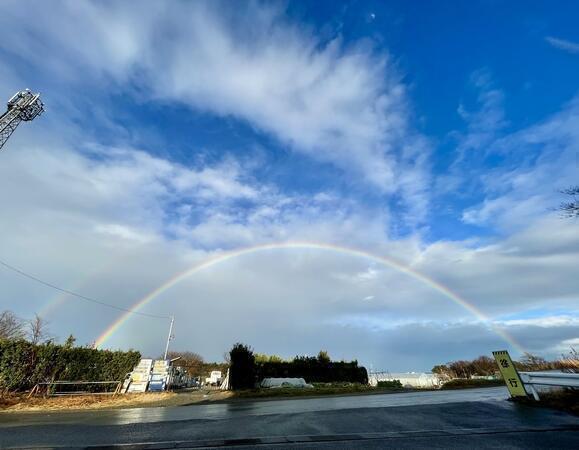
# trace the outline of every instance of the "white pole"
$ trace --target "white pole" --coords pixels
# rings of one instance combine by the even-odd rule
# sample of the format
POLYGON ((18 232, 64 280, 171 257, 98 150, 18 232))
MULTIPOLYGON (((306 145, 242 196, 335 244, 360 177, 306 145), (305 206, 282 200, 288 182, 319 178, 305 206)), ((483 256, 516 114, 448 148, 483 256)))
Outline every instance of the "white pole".
POLYGON ((164 356, 164 358, 166 361, 168 352, 170 340, 172 339, 172 333, 174 321, 174 316, 171 316, 171 320, 170 324, 169 333, 167 339, 165 351, 164 356))

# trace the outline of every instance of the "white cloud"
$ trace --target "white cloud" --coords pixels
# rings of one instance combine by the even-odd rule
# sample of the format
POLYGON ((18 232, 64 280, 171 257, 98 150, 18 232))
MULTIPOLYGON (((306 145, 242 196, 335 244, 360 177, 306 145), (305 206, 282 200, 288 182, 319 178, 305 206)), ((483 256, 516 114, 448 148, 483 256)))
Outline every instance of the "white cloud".
MULTIPOLYGON (((80 153, 64 148, 37 149, 10 145, 10 152, 3 152, 0 168, 0 195, 5 219, 0 225, 1 257, 32 273, 67 288, 123 306, 132 304, 175 274, 225 248, 296 239, 338 243, 366 250, 402 261, 451 288, 494 318, 539 307, 547 302, 554 308, 577 309, 578 286, 574 274, 579 252, 578 235, 567 222, 540 222, 508 239, 484 247, 470 242, 440 242, 426 245, 416 236, 394 242, 388 239, 380 218, 362 208, 344 204, 331 194, 303 198, 280 194, 275 187, 252 182, 251 172, 233 160, 192 169, 130 149, 112 149, 108 154, 80 153), (250 192, 259 192, 259 201, 240 209, 237 195, 221 188, 223 183, 238 183, 250 192), (201 201, 201 220, 189 221, 201 201), (168 211, 177 218, 164 220, 168 211), (209 170, 212 182, 205 182, 209 170), (181 177, 191 179, 183 185, 181 177)), ((422 361, 471 356, 466 351, 483 352, 503 344, 485 328, 474 324, 471 314, 425 284, 388 267, 352 255, 314 250, 277 251, 248 255, 200 272, 161 296, 146 309, 151 312, 204 319, 191 328, 178 320, 175 346, 184 348, 196 341, 196 350, 215 359, 235 340, 243 340, 274 353, 309 352, 327 346, 336 357, 353 357, 383 365, 398 354, 383 350, 380 359, 374 350, 389 339, 424 339, 437 346, 466 328, 478 335, 446 347, 448 353, 431 354, 422 361), (355 350, 346 340, 355 339, 365 344, 355 350), (324 333, 341 338, 329 343, 324 333), (204 335, 220 336, 207 344, 204 335), (382 326, 367 326, 371 318, 382 326)), ((83 343, 93 340, 117 316, 115 312, 71 299, 49 317, 54 333, 62 337, 73 331, 83 343), (91 316, 91 322, 79 324, 78 317, 91 316)), ((53 293, 11 273, 0 270, 3 304, 26 317, 43 308, 53 293)), ((134 318, 109 341, 110 346, 135 346, 155 356, 166 330, 164 321, 134 318)), ((537 326, 551 333, 544 345, 531 339, 533 349, 546 351, 557 344, 556 335, 566 340, 574 337, 562 323, 503 322, 501 326, 527 340, 526 330, 537 326)), ((417 368, 419 351, 412 360, 400 356, 398 369, 417 368)))
POLYGON ((537 218, 549 214, 557 215, 554 211, 563 199, 559 191, 576 183, 579 164, 577 157, 579 153, 579 102, 576 98, 560 112, 540 123, 493 141, 488 147, 501 155, 505 161, 501 166, 488 171, 481 179, 486 196, 482 203, 466 209, 463 214, 463 219, 466 223, 484 225, 497 225, 508 230, 525 226, 537 218))
POLYGON ((100 224, 95 226, 95 232, 100 233, 113 237, 120 238, 123 240, 135 241, 141 243, 145 243, 149 242, 154 238, 149 234, 147 234, 133 228, 126 226, 118 224, 110 223, 112 224, 100 224))
MULTIPOLYGON (((493 152, 495 143, 504 131, 508 125, 504 109, 505 94, 496 86, 489 69, 482 68, 471 73, 467 85, 467 96, 458 104, 457 113, 464 122, 465 127, 463 131, 453 130, 448 134, 449 142, 455 144, 455 155, 454 160, 450 165, 447 172, 440 172, 435 175, 434 188, 437 195, 443 197, 450 194, 459 197, 464 197, 479 189, 480 168, 487 156, 493 152)), ((470 223, 474 220, 468 214, 463 218, 470 223)))
POLYGON ((564 326, 575 327, 579 326, 579 316, 557 315, 559 316, 548 316, 526 319, 514 319, 499 321, 496 323, 508 326, 529 326, 529 325, 547 328, 564 326))
POLYGON ((574 42, 550 36, 544 38, 548 43, 554 47, 568 52, 574 54, 579 54, 579 43, 574 42))
POLYGON ((333 164, 347 174, 349 179, 385 193, 399 193, 407 203, 412 220, 423 220, 427 201, 428 172, 425 166, 430 147, 410 129, 405 88, 388 54, 374 49, 371 42, 365 41, 346 45, 339 36, 329 41, 320 40, 311 28, 288 21, 279 5, 248 3, 239 14, 223 13, 230 8, 219 2, 195 2, 167 5, 157 2, 149 2, 141 7, 137 19, 133 5, 118 3, 114 4, 65 2, 56 7, 40 2, 35 4, 38 20, 28 21, 30 6, 14 2, 3 6, 5 12, 0 23, 7 37, 1 44, 6 50, 34 60, 40 54, 45 55, 41 67, 74 84, 90 80, 114 91, 116 83, 132 83, 135 98, 182 103, 194 109, 225 117, 234 117, 248 123, 256 129, 275 136, 282 143, 317 160, 333 164))
POLYGON ((467 132, 463 135, 459 135, 459 144, 457 150, 461 153, 471 150, 476 150, 481 149, 489 145, 496 137, 498 132, 505 127, 507 123, 504 114, 504 95, 502 91, 493 86, 492 76, 487 69, 481 69, 471 74, 470 84, 477 92, 477 96, 476 100, 477 108, 470 111, 462 102, 458 108, 458 113, 467 124, 467 132))

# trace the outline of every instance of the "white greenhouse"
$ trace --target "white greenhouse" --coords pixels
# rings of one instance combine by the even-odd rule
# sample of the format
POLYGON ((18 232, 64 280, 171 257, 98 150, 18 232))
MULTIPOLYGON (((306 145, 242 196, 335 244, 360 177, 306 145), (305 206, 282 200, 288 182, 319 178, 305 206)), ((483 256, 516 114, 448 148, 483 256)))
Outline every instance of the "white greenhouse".
POLYGON ((369 384, 376 387, 379 381, 388 381, 399 380, 403 387, 416 388, 438 388, 442 383, 441 379, 436 374, 430 373, 419 373, 415 372, 401 373, 379 372, 375 373, 370 373, 369 378, 369 384))

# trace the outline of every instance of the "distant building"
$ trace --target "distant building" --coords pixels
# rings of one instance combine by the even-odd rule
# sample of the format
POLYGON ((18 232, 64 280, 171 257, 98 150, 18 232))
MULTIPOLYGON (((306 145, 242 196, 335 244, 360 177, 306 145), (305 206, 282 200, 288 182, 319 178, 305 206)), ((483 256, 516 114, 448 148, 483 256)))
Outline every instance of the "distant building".
POLYGON ((222 380, 222 375, 221 371, 212 371, 210 375, 210 377, 205 378, 205 384, 208 385, 220 385, 222 380))
POLYGON ((418 373, 414 372, 404 373, 376 372, 369 374, 369 384, 376 387, 379 381, 388 381, 399 380, 403 387, 416 388, 438 388, 443 383, 437 374, 429 373, 418 373))

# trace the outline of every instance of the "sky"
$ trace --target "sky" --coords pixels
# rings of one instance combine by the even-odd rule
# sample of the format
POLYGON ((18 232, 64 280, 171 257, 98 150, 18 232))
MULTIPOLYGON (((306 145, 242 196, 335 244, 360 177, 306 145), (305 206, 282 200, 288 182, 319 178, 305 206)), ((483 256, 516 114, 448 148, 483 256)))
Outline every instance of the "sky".
MULTIPOLYGON (((508 348, 516 358, 522 350, 555 358, 579 343, 579 221, 561 218, 556 208, 564 199, 559 190, 579 183, 579 6, 569 2, 436 1, 163 2, 61 1, 4 0, 0 5, 0 91, 6 100, 23 87, 41 93, 46 112, 31 123, 22 123, 0 153, 0 260, 56 286, 127 309, 179 274, 213 260, 160 293, 138 310, 145 314, 176 317, 171 349, 197 352, 207 360, 221 360, 232 344, 241 340, 259 352, 291 357, 327 350, 334 359, 356 359, 372 370, 429 370, 433 365, 508 348), (260 251, 235 251, 266 245, 260 251)), ((0 306, 28 319, 41 314, 57 342, 73 333, 79 344, 92 344, 122 316, 123 312, 61 293, 1 266, 0 271, 0 306)), ((100 348, 136 349, 154 358, 163 353, 169 320, 134 314, 109 333, 100 348)))

